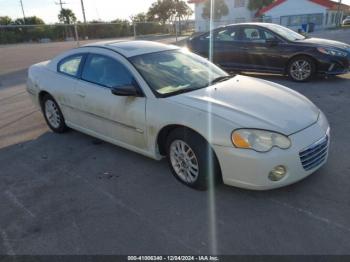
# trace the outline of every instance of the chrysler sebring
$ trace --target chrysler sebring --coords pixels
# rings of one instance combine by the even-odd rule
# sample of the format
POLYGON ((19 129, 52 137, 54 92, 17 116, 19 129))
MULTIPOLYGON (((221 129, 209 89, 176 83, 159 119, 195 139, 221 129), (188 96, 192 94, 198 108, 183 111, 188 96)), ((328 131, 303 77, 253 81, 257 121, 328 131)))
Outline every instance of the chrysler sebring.
POLYGON ((305 178, 321 167, 327 161, 329 142, 329 125, 325 116, 315 105, 302 95, 283 86, 270 82, 240 75, 231 76, 205 59, 179 47, 144 41, 118 41, 93 44, 74 49, 60 55, 51 60, 31 66, 28 75, 27 89, 32 99, 41 109, 48 125, 54 132, 61 133, 71 128, 158 160, 166 157, 172 172, 177 179, 188 186, 199 189, 205 189, 213 182, 222 181, 226 184, 243 188, 257 190, 265 190, 285 186, 305 178))

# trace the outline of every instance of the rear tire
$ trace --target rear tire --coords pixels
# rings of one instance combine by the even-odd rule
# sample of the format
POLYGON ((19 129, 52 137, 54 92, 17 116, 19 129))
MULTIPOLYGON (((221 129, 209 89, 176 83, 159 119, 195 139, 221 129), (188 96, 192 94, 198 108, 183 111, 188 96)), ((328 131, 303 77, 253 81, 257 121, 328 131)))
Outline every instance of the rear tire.
POLYGON ((189 130, 179 128, 172 131, 168 137, 166 146, 167 150, 167 158, 170 169, 177 180, 190 187, 199 190, 207 190, 209 186, 214 185, 219 181, 219 165, 214 153, 207 141, 203 138, 194 132, 189 130))
POLYGON ((52 131, 56 133, 62 133, 67 132, 68 128, 65 123, 65 120, 61 111, 57 103, 53 98, 53 97, 47 94, 43 98, 41 102, 42 110, 45 120, 47 124, 52 131))
POLYGON ((290 79, 296 82, 305 82, 309 81, 314 77, 316 69, 316 65, 314 60, 312 58, 305 56, 299 56, 294 58, 289 62, 288 69, 288 75, 290 79))

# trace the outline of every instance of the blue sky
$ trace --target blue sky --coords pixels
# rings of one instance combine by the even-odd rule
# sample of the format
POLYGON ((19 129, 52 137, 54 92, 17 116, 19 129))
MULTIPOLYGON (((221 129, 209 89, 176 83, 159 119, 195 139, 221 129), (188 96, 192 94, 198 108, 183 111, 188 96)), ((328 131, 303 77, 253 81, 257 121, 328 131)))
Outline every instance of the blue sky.
MULTIPOLYGON (((156 0, 84 0, 84 3, 86 11, 87 20, 100 19, 108 21, 118 18, 128 18, 132 15, 141 12, 146 12, 150 5, 156 0)), ((56 5, 55 2, 59 2, 59 0, 22 0, 24 7, 26 16, 31 16, 35 15, 43 18, 45 22, 50 23, 57 22, 57 15, 60 9, 59 5, 56 5)), ((19 0, 0 0, 0 16, 8 15, 13 18, 22 17, 21 9, 19 0)), ((83 21, 80 0, 62 0, 62 2, 68 3, 63 7, 72 9, 79 20, 83 21)))
MULTIPOLYGON (((146 12, 148 8, 155 0, 84 0, 86 12, 87 20, 100 19, 108 21, 118 18, 128 18, 132 15, 141 12, 146 12)), ((54 4, 60 0, 22 0, 25 10, 26 17, 35 15, 43 18, 45 22, 50 23, 57 22, 57 15, 60 9, 59 5, 54 4)), ((21 9, 19 0, 0 0, 0 16, 8 15, 13 18, 22 17, 21 9)), ((83 21, 80 0, 61 0, 66 3, 65 7, 73 10, 79 20, 83 21)), ((343 0, 343 3, 350 4, 350 0, 343 0)), ((193 5, 191 5, 192 9, 193 5)))

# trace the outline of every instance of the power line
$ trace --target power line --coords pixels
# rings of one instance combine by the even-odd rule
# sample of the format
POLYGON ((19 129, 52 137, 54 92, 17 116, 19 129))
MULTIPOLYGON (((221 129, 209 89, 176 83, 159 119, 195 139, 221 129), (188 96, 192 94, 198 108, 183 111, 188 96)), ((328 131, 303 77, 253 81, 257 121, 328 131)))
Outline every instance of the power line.
POLYGON ((62 11, 63 8, 63 5, 68 4, 66 2, 62 2, 62 0, 59 0, 59 2, 55 2, 56 5, 60 5, 62 11))

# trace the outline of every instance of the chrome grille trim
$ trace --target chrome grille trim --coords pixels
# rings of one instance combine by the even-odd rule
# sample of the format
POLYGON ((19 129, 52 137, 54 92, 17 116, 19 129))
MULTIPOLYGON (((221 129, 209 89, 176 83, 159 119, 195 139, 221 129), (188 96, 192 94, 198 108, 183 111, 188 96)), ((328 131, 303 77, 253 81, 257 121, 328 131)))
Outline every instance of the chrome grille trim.
POLYGON ((326 136, 310 146, 300 151, 299 155, 303 168, 307 171, 311 170, 317 167, 322 164, 325 160, 327 156, 328 152, 328 143, 329 139, 327 134, 326 136))

